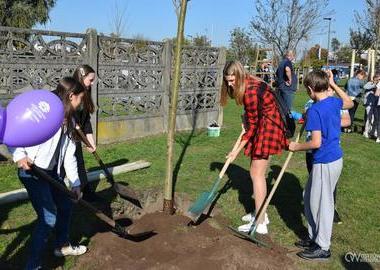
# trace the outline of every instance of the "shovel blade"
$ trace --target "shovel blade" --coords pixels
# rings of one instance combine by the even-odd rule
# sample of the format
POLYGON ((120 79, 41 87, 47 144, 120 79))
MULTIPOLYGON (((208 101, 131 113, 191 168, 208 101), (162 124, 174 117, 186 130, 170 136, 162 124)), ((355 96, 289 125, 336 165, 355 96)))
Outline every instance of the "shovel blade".
POLYGON ((126 186, 119 183, 114 183, 113 186, 114 190, 124 199, 127 200, 133 204, 140 208, 142 208, 142 206, 134 190, 126 186))
POLYGON ((214 195, 212 192, 203 192, 197 200, 189 207, 188 211, 190 215, 191 216, 195 218, 195 219, 201 215, 204 211, 212 202, 215 196, 214 195))

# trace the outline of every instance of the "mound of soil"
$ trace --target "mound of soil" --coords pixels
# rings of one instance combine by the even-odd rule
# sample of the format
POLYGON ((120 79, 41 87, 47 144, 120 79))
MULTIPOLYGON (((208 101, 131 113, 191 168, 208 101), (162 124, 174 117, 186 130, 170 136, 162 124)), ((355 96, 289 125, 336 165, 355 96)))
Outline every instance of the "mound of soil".
POLYGON ((188 226, 190 219, 181 215, 168 216, 160 212, 146 213, 129 227, 132 234, 140 232, 154 230, 155 235, 142 241, 136 242, 121 238, 111 232, 98 233, 92 238, 88 253, 80 257, 74 269, 194 269, 295 269, 293 262, 286 254, 287 250, 279 247, 270 241, 269 237, 264 240, 272 244, 270 249, 261 247, 232 235, 220 218, 210 218, 197 226, 188 226))

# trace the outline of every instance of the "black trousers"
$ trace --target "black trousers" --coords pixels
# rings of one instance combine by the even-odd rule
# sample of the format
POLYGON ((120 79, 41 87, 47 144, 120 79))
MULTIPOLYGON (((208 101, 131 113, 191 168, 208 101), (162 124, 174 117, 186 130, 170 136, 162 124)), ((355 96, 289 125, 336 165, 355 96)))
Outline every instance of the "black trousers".
POLYGON ((75 156, 77 160, 78 174, 81 184, 81 185, 82 191, 88 183, 88 180, 84 162, 82 146, 81 142, 76 142, 76 147, 75 156))
POLYGON ((350 110, 349 108, 349 113, 351 121, 351 129, 353 126, 355 113, 356 113, 359 103, 356 99, 354 100, 353 101, 354 105, 350 110))

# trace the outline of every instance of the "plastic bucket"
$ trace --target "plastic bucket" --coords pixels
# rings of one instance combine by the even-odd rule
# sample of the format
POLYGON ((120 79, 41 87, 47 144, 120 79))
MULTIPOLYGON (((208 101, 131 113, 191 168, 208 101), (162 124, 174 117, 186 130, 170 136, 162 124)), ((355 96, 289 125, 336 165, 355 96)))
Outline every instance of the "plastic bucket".
POLYGON ((220 127, 209 127, 211 126, 207 127, 207 133, 208 137, 219 137, 220 133, 220 127))

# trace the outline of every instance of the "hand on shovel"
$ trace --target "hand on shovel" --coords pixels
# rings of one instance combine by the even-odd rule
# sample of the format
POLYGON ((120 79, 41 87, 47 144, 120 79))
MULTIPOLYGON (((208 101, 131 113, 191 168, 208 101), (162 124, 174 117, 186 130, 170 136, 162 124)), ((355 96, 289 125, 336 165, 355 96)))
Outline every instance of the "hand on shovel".
POLYGON ((83 194, 82 194, 80 186, 75 186, 77 187, 72 187, 71 190, 76 196, 76 201, 79 201, 82 197, 83 194))

